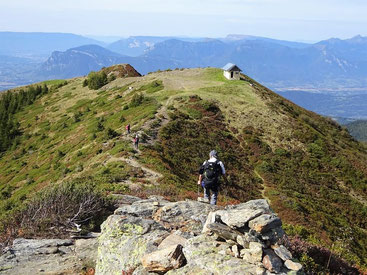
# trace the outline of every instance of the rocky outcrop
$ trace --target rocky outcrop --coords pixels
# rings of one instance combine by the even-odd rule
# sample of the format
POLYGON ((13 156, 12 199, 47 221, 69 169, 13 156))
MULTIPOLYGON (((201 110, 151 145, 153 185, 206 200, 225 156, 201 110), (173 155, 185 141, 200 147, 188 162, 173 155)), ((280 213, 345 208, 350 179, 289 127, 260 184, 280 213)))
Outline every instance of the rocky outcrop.
POLYGON ((284 234, 281 225, 281 221, 271 210, 266 200, 255 200, 222 209, 205 203, 194 201, 169 202, 159 197, 152 197, 146 200, 128 197, 131 204, 122 205, 103 223, 99 244, 96 270, 96 274, 121 274, 121 272, 129 272, 134 275, 151 273, 164 274, 267 274, 278 273, 285 274, 293 272, 300 273, 303 267, 293 259, 291 253, 279 243, 284 234))
POLYGON ((96 260, 97 253, 97 239, 92 237, 88 239, 80 239, 76 240, 68 239, 46 239, 42 240, 30 239, 22 239, 22 238, 14 240, 13 245, 7 248, 4 254, 0 258, 0 274, 58 274, 76 274, 88 267, 93 267, 96 260))
POLYGON ((161 197, 156 196, 145 199, 129 196, 119 195, 119 208, 101 225, 101 232, 97 238, 69 240, 54 239, 50 240, 38 240, 16 239, 0 258, 0 274, 77 274, 89 267, 95 267, 95 275, 131 274, 136 275, 161 274, 176 274, 180 275, 197 274, 265 274, 302 274, 302 266, 280 242, 284 234, 281 225, 281 221, 271 210, 266 200, 255 200, 233 206, 222 208, 201 202, 188 200, 177 202, 170 202, 161 197))

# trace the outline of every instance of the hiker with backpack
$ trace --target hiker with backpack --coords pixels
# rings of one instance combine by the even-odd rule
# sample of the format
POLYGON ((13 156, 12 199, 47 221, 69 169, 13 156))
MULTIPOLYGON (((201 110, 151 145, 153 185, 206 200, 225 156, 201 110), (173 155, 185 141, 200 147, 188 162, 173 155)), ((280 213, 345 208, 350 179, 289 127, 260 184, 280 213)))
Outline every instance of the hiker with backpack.
POLYGON ((210 200, 210 204, 216 205, 217 199, 220 183, 219 178, 222 176, 227 184, 228 182, 225 173, 226 173, 224 165, 222 161, 218 160, 218 155, 216 151, 212 150, 209 155, 209 160, 205 161, 200 168, 199 173, 198 185, 202 185, 204 189, 204 199, 210 200))
POLYGON ((127 132, 127 134, 130 134, 130 124, 127 124, 125 128, 127 132))
POLYGON ((137 133, 134 139, 134 145, 135 149, 138 149, 139 141, 139 136, 137 133))

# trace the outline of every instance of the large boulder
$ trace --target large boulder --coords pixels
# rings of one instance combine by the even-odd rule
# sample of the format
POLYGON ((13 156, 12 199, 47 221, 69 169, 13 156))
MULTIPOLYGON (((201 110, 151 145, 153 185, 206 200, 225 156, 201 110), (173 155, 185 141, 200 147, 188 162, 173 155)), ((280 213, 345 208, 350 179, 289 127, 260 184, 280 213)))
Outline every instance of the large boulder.
POLYGON ((156 211, 153 215, 153 219, 162 224, 168 229, 176 229, 180 228, 182 231, 186 231, 191 232, 196 235, 201 233, 202 230, 208 215, 210 212, 217 209, 217 206, 207 204, 195 201, 188 200, 184 201, 167 203, 156 211))
POLYGON ((208 224, 217 222, 221 222, 225 224, 234 229, 246 229, 248 226, 248 222, 264 214, 270 214, 272 213, 270 209, 269 205, 266 200, 262 199, 257 199, 259 200, 254 200, 236 205, 232 205, 227 207, 223 210, 219 210, 209 214, 208 218, 204 227, 203 232, 207 231, 208 224))
POLYGON ((132 270, 141 265, 141 259, 145 254, 150 253, 156 250, 159 242, 169 233, 159 224, 151 219, 146 219, 139 217, 115 215, 111 215, 101 226, 101 235, 99 238, 99 244, 96 268, 96 274, 121 274, 122 271, 127 271, 132 270))

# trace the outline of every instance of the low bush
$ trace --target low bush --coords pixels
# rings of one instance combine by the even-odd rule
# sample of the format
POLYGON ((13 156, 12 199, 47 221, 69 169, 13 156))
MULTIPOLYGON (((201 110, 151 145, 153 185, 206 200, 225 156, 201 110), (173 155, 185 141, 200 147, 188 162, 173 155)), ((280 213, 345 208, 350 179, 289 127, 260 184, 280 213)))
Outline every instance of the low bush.
POLYGON ((48 187, 41 191, 32 199, 27 202, 22 210, 15 211, 5 219, 3 219, 0 228, 0 248, 5 246, 13 239, 17 237, 55 237, 59 238, 66 237, 77 228, 81 227, 82 231, 98 230, 100 225, 108 215, 112 214, 113 208, 113 202, 105 197, 102 192, 97 189, 94 183, 85 179, 81 179, 71 182, 66 182, 48 187))
MULTIPOLYGON (((89 72, 87 82, 89 89, 96 90, 102 87, 108 83, 108 81, 107 76, 105 72, 101 71, 102 72, 89 72)), ((84 83, 83 84, 84 86, 84 83)))
POLYGON ((129 105, 129 107, 136 107, 142 104, 144 99, 144 96, 140 93, 136 94, 133 95, 135 96, 133 96, 129 105))

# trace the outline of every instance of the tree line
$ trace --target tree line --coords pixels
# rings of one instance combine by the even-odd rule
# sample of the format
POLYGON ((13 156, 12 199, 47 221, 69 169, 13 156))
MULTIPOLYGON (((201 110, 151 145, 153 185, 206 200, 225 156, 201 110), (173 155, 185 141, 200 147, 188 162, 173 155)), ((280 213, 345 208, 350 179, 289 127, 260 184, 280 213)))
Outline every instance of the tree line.
POLYGON ((30 105, 38 98, 43 95, 48 93, 49 90, 46 84, 43 85, 31 86, 26 89, 22 89, 18 91, 8 91, 3 94, 0 98, 0 153, 1 153, 7 150, 16 142, 16 138, 21 135, 20 125, 18 121, 16 120, 15 115, 18 112, 24 107, 30 105))

